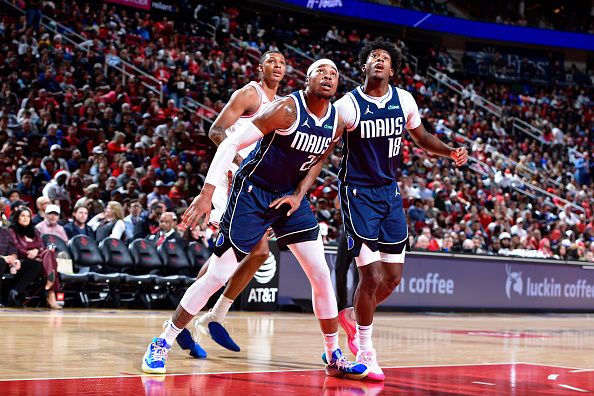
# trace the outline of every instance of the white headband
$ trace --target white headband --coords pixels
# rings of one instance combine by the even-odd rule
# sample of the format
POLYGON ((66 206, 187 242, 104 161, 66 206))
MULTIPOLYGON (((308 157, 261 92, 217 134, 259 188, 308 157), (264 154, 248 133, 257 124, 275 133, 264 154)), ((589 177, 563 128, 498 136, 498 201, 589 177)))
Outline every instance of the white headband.
POLYGON ((332 67, 338 72, 337 66, 335 64, 332 60, 326 58, 322 58, 322 59, 317 60, 313 63, 310 66, 307 71, 307 75, 308 77, 320 66, 324 65, 328 65, 332 67))

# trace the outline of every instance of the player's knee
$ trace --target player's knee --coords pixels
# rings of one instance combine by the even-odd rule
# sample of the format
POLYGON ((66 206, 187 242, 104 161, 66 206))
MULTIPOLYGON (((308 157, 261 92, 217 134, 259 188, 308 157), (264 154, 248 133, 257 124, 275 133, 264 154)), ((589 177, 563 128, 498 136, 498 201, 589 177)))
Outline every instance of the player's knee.
POLYGON ((310 274, 309 278, 310 282, 315 288, 319 290, 319 289, 325 287, 329 281, 331 285, 331 279, 330 272, 328 267, 323 267, 318 269, 314 272, 310 274))
POLYGON ((394 274, 387 277, 382 278, 383 287, 389 290, 393 290, 398 287, 401 282, 402 277, 401 273, 396 273, 398 274, 394 274))
POLYGON ((207 281, 210 286, 216 291, 217 290, 221 287, 225 285, 228 280, 229 277, 224 273, 216 271, 212 271, 212 272, 209 271, 206 276, 207 276, 207 281))
POLYGON ((381 272, 374 268, 366 268, 360 271, 360 284, 363 288, 371 290, 375 290, 378 286, 381 281, 381 272))

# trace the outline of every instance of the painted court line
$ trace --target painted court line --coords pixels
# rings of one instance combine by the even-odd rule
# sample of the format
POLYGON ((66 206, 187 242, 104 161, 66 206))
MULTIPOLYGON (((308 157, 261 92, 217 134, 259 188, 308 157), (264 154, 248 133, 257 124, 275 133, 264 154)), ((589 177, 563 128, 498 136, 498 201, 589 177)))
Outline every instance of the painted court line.
MULTIPOLYGON (((176 373, 160 375, 124 373, 120 375, 104 376, 83 376, 61 377, 33 378, 22 378, 0 379, 0 382, 17 381, 32 381, 55 380, 86 379, 103 379, 137 377, 151 377, 182 376, 207 375, 247 374, 267 373, 288 372, 302 372, 323 371, 322 367, 314 369, 296 369, 274 370, 246 371, 212 372, 184 373, 176 373)), ((512 363, 478 363, 474 364, 453 364, 431 365, 396 366, 382 367, 388 369, 422 368, 453 367, 473 366, 492 365, 507 365, 512 363)))
POLYGON ((496 384, 484 382, 478 381, 473 381, 470 383, 482 385, 495 386, 496 384))
POLYGON ((564 384, 559 384, 559 386, 564 388, 567 389, 576 391, 584 393, 589 393, 589 391, 564 384))

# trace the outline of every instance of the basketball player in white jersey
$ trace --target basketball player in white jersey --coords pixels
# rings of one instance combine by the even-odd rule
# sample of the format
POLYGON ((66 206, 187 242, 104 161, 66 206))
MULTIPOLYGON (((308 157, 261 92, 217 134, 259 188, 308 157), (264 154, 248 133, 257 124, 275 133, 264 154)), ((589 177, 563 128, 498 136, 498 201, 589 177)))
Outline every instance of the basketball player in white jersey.
MULTIPOLYGON (((268 51, 261 56, 259 64, 259 82, 252 81, 234 93, 211 127, 209 133, 209 137, 217 146, 226 138, 228 133, 238 129, 246 122, 263 113, 269 104, 276 99, 276 93, 280 83, 285 76, 286 64, 283 54, 277 51, 268 51)), ((268 241, 265 235, 252 251, 241 263, 239 268, 230 279, 223 293, 218 300, 212 310, 200 317, 195 324, 199 331, 209 334, 215 342, 230 350, 239 352, 240 348, 231 338, 222 324, 231 305, 244 289, 260 267, 269 256, 268 241)), ((211 213, 210 222, 217 226, 226 208, 230 183, 232 177, 244 158, 246 158, 256 145, 255 143, 239 152, 229 170, 221 179, 216 187, 212 201, 214 208, 211 213)), ((177 339, 178 343, 185 349, 189 349, 193 357, 205 357, 205 353, 194 353, 189 333, 184 331, 177 339)), ((208 261, 200 271, 199 277, 205 273, 208 266, 208 261)))

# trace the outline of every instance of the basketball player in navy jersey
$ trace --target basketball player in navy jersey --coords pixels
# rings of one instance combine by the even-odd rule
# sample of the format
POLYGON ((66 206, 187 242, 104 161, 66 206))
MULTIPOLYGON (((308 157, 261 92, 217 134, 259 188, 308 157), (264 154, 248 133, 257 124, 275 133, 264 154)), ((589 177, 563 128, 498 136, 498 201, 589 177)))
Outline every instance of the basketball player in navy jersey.
POLYGON ((356 258, 360 278, 355 294, 354 307, 340 311, 339 320, 349 338, 349 346, 358 361, 371 369, 367 379, 382 380, 386 378, 377 362, 377 356, 371 340, 374 313, 378 304, 385 300, 400 283, 408 237, 407 223, 396 178, 406 131, 417 145, 430 153, 452 159, 459 167, 467 162, 468 154, 465 148, 451 148, 426 131, 421 122, 416 102, 410 93, 390 84, 399 67, 400 53, 391 43, 379 39, 368 44, 360 51, 359 60, 365 75, 365 83, 338 100, 335 105, 347 129, 343 134, 344 154, 339 175, 341 207, 347 238, 347 246, 356 258))
MULTIPOLYGON (((263 113, 275 98, 280 83, 285 76, 286 62, 283 54, 277 51, 268 51, 261 56, 259 64, 259 82, 252 81, 234 93, 213 124, 209 132, 209 136, 218 147, 227 136, 226 130, 238 129, 244 123, 263 113)), ((232 339, 222 324, 227 313, 234 301, 245 288, 256 272, 269 256, 267 236, 263 236, 259 242, 242 261, 238 269, 229 280, 224 291, 215 304, 212 310, 204 314, 196 321, 197 329, 210 335, 215 342, 230 350, 239 352, 240 348, 232 339)), ((214 207, 210 217, 210 222, 217 226, 225 210, 228 198, 229 181, 228 173, 234 174, 237 168, 255 147, 255 142, 238 153, 228 171, 223 175, 216 186, 212 202, 214 207)), ((193 340, 189 331, 184 328, 176 340, 183 349, 189 349, 192 356, 199 358, 206 357, 206 352, 193 340)), ((201 268, 199 276, 203 276, 207 269, 209 261, 201 268)))
POLYGON ((338 347, 338 311, 318 225, 305 197, 299 207, 288 211, 285 205, 274 205, 280 197, 297 192, 304 195, 303 188, 311 185, 308 170, 314 166, 319 174, 321 163, 320 158, 328 152, 335 141, 338 124, 338 116, 330 101, 337 89, 338 71, 333 62, 327 59, 315 61, 307 71, 306 88, 274 102, 263 114, 242 125, 220 144, 207 175, 204 187, 182 218, 184 226, 195 227, 203 216, 207 223, 211 210, 212 197, 217 182, 227 170, 238 151, 256 142, 257 146, 243 162, 235 176, 226 210, 220 223, 220 231, 207 273, 187 290, 172 318, 160 336, 153 339, 143 358, 142 369, 148 373, 164 373, 167 355, 171 344, 178 334, 205 305, 209 297, 225 283, 238 267, 240 262, 259 242, 270 226, 274 230, 279 244, 287 246, 297 258, 312 286, 314 312, 319 320, 325 344, 324 358, 327 375, 362 379, 368 374, 365 364, 355 364, 348 361, 338 347))

